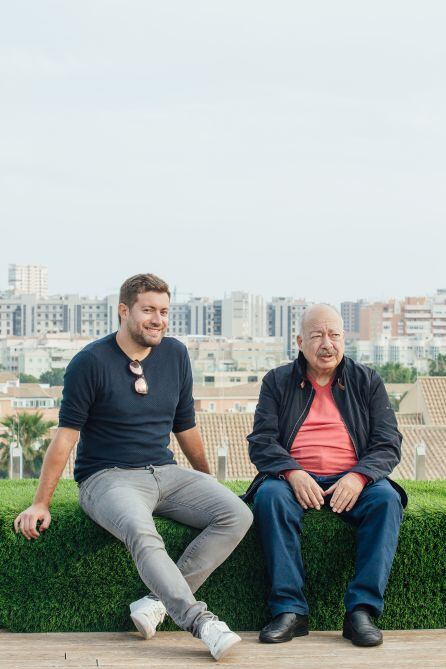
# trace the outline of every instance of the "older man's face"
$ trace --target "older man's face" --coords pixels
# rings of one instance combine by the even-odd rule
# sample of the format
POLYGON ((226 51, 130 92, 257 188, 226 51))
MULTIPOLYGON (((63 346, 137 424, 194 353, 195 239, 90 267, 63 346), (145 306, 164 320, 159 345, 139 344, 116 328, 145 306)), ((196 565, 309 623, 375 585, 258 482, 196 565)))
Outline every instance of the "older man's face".
POLYGON ((298 345, 307 361, 309 368, 309 373, 322 375, 332 373, 343 358, 345 346, 344 335, 341 318, 336 312, 328 307, 313 308, 305 320, 302 335, 297 338, 298 345))

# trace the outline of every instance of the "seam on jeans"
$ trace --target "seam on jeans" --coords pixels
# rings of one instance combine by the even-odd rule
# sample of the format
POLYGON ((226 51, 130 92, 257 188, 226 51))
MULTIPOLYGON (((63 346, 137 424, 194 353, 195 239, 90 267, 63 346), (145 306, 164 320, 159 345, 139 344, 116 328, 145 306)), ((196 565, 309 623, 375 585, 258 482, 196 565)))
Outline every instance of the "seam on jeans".
MULTIPOLYGON (((83 511, 98 525, 102 528, 108 531, 99 521, 95 519, 94 515, 95 515, 93 510, 89 508, 87 512, 83 507, 81 503, 80 505, 83 511)), ((121 533, 123 532, 122 527, 117 524, 111 517, 107 520, 121 533)), ((94 509, 94 501, 90 494, 86 490, 82 494, 87 496, 90 503, 94 509)), ((79 496, 81 502, 81 493, 79 496)), ((88 507, 88 503, 84 505, 88 507)), ((122 540, 123 544, 125 542, 122 540)))
POLYGON ((190 550, 185 559, 181 561, 182 569, 192 559, 196 552, 198 548, 202 545, 203 541, 206 537, 206 533, 207 533, 213 528, 209 525, 203 529, 199 535, 195 539, 195 540, 191 542, 185 550, 186 553, 190 548, 190 550), (192 545, 192 548, 189 547, 192 545))
MULTIPOLYGON (((189 504, 182 502, 176 501, 176 505, 184 507, 189 509, 193 511, 199 511, 207 513, 211 513, 205 509, 196 506, 192 506, 189 504)), ((216 515, 214 514, 215 515, 211 515, 211 521, 210 525, 216 518, 216 515)), ((153 515, 156 516, 156 506, 153 512, 153 515)), ((157 516, 160 517, 165 517, 163 516, 157 516)), ((165 516, 168 517, 170 516, 165 516)))
MULTIPOLYGON (((195 554, 198 549, 206 538, 207 534, 212 530, 213 524, 216 520, 216 516, 211 514, 210 521, 206 527, 202 529, 200 533, 185 549, 185 553, 187 553, 187 557, 180 562, 183 568, 185 567, 195 554), (189 547, 192 545, 192 548, 189 547)), ((193 510, 205 511, 205 510, 195 506, 192 506, 182 502, 177 502, 177 505, 193 510)), ((156 514, 156 511, 153 512, 156 514)))
MULTIPOLYGON (((86 496, 92 508, 92 510, 86 511, 83 508, 84 511, 94 522, 107 531, 108 531, 101 523, 93 517, 94 512, 93 510, 96 506, 95 499, 85 487, 83 490, 79 489, 79 500, 81 503, 81 497, 86 496)), ((107 522, 108 521, 121 533, 125 534, 123 527, 114 521, 113 518, 107 518, 107 522)), ((124 543, 126 541, 120 540, 124 543)), ((80 507, 82 508, 82 503, 80 507)), ((88 504, 85 505, 88 506, 88 504)))

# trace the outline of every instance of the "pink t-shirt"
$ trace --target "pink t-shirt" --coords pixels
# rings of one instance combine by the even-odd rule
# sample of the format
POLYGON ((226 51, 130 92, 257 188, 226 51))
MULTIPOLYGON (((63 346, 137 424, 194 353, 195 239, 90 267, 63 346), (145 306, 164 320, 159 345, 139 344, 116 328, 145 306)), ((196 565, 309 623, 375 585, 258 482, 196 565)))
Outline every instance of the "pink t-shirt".
MULTIPOLYGON (((333 398, 331 390, 331 382, 321 387, 313 378, 308 377, 315 391, 315 395, 307 417, 298 432, 292 445, 290 453, 304 470, 319 475, 327 476, 337 474, 348 470, 358 462, 352 441, 333 398)), ((361 479, 365 485, 368 480, 366 476, 356 473, 361 479)), ((284 472, 286 477, 293 470, 284 472)))

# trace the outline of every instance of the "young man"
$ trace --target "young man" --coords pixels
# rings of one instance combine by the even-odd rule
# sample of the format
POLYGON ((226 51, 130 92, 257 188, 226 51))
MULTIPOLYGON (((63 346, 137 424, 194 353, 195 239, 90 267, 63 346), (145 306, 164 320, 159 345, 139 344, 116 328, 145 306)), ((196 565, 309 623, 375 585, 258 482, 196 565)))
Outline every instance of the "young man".
POLYGON ((140 274, 127 279, 120 289, 119 330, 87 346, 73 358, 66 371, 58 431, 47 451, 33 504, 15 519, 15 528, 29 540, 37 538, 50 524, 49 504, 71 450, 79 439, 74 475, 79 487, 80 505, 93 520, 125 543, 150 594, 130 605, 131 617, 144 638, 151 638, 167 612, 181 628, 202 639, 215 659, 220 659, 240 638, 194 597, 194 593, 212 572, 226 559, 243 537, 252 523, 252 513, 240 499, 210 476, 200 434, 195 424, 191 367, 186 347, 174 338, 166 337, 170 297, 168 285, 153 274, 140 274), (203 530, 186 549, 176 564, 171 560, 155 527, 152 514, 167 517, 203 530), (178 467, 168 446, 171 430, 175 433, 180 446, 194 470, 178 467))

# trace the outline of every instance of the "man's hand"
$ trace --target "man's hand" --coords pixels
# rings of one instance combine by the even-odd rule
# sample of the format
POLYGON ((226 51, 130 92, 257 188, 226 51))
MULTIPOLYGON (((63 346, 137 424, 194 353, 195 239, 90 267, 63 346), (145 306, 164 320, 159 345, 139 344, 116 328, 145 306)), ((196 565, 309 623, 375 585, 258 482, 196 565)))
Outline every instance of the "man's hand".
POLYGON ((313 478, 304 470, 293 470, 288 476, 288 481, 291 486, 296 497, 303 509, 313 508, 319 510, 324 503, 323 491, 313 478))
POLYGON ((45 531, 49 526, 51 522, 51 515, 48 507, 43 504, 32 504, 32 505, 19 514, 14 521, 14 528, 16 533, 21 532, 26 537, 28 541, 32 538, 37 539, 41 532, 45 531), (37 521, 42 521, 38 530, 37 528, 37 521))
POLYGON ((342 513, 344 510, 349 511, 353 508, 358 498, 364 487, 364 484, 357 475, 351 472, 345 475, 324 492, 323 495, 326 496, 333 494, 330 504, 332 510, 336 513, 342 513))
POLYGON ((34 497, 33 504, 18 515, 14 522, 15 533, 21 532, 28 540, 38 538, 40 533, 44 531, 49 527, 51 520, 49 509, 51 499, 69 456, 79 437, 79 431, 72 428, 58 428, 58 429, 46 452, 42 466, 39 484, 34 497), (37 521, 42 521, 38 531, 37 527, 37 521))

